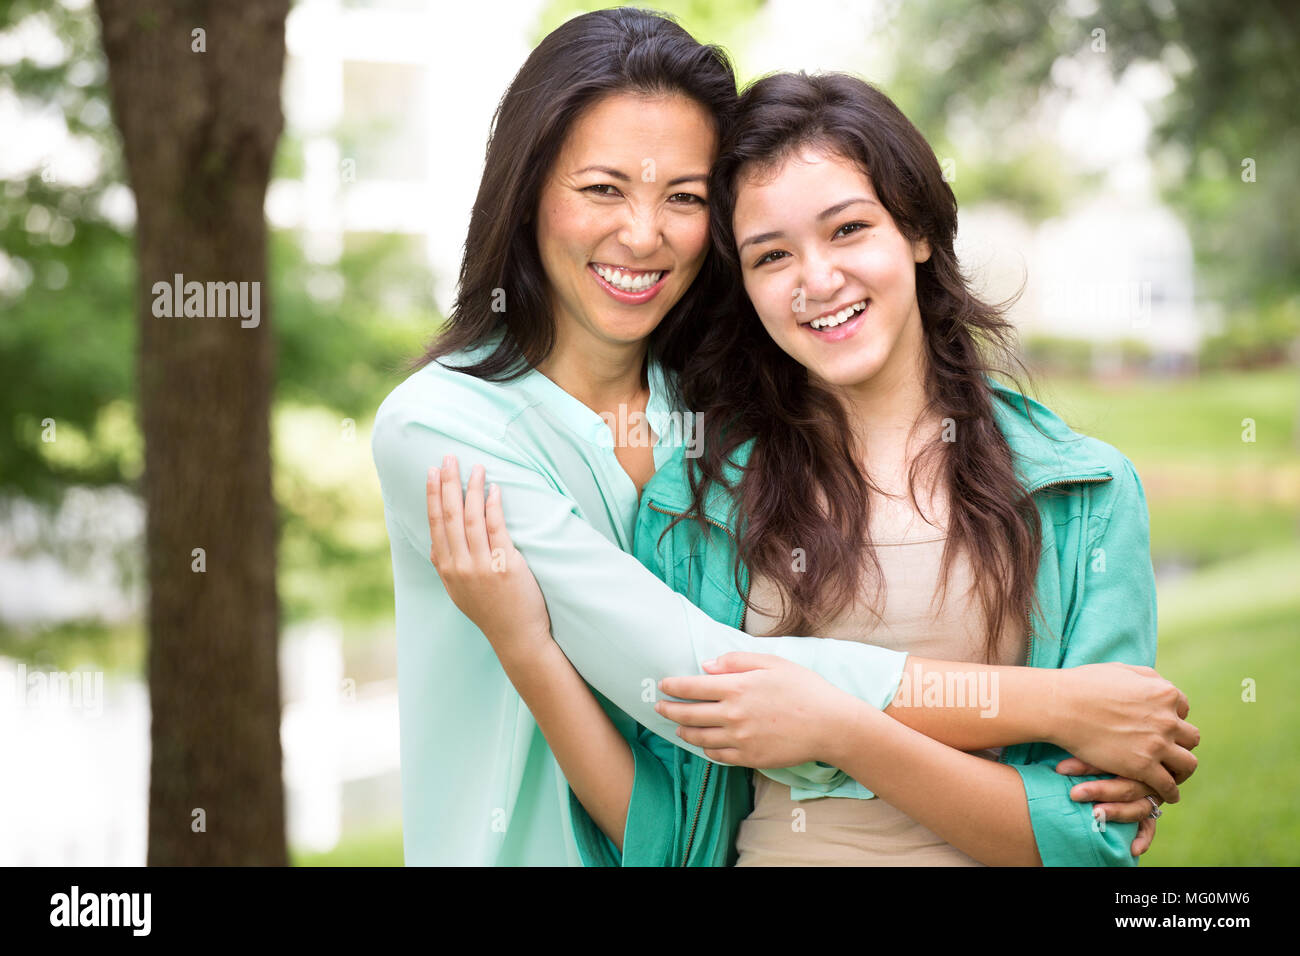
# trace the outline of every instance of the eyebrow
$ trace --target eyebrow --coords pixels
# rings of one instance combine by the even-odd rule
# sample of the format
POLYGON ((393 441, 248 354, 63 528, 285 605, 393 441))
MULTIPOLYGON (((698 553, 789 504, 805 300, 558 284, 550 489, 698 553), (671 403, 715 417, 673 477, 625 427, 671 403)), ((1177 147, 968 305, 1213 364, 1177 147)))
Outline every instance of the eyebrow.
MULTIPOLYGON (((861 203, 879 207, 879 203, 866 197, 854 197, 827 208, 816 216, 818 223, 836 215, 851 206, 861 203)), ((768 242, 785 236, 784 231, 772 231, 751 236, 738 245, 738 252, 743 250, 748 245, 768 242)))
MULTIPOLYGON (((631 177, 617 169, 596 165, 591 165, 578 170, 572 175, 578 175, 589 172, 598 172, 606 175, 621 182, 631 182, 631 177)), ((696 173, 688 175, 677 177, 667 182, 666 186, 670 187, 690 182, 707 182, 707 173, 696 173)))

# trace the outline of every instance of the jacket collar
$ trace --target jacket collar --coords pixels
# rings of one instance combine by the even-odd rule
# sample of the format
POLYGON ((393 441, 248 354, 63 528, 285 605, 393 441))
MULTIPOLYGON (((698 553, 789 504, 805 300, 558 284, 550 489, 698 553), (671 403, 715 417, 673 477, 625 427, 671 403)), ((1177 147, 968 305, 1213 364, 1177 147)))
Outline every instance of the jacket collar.
MULTIPOLYGON (((995 423, 1006 438, 1014 456, 1016 475, 1031 494, 1047 486, 1115 477, 1113 471, 1097 453, 1091 440, 1071 430, 1061 418, 1041 403, 1009 388, 986 376, 991 391, 995 423)), ((677 456, 665 470, 664 480, 652 480, 646 491, 658 504, 681 511, 689 507, 689 490, 682 456, 677 456)), ((715 484, 710 490, 705 509, 706 517, 731 529, 732 498, 727 490, 715 484)), ((735 486, 754 446, 752 439, 733 451, 731 463, 724 471, 727 482, 735 486)))
POLYGON ((1094 442, 1070 429, 1061 418, 1041 403, 1009 388, 986 376, 986 380, 992 391, 995 423, 1006 438, 1016 460, 1016 472, 1025 488, 1032 493, 1047 485, 1114 477, 1113 471, 1095 450, 1094 442))

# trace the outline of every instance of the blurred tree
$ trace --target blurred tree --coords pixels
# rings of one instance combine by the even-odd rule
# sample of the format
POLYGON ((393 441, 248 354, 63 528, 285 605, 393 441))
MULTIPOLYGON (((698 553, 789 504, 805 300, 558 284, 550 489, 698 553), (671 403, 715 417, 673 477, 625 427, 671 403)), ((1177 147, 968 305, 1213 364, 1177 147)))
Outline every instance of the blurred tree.
POLYGON ((287 861, 281 763, 275 506, 272 494, 269 415, 274 382, 274 345, 267 282, 265 195, 282 120, 280 98, 289 0, 195 0, 179 5, 162 0, 97 0, 114 110, 136 203, 139 412, 144 436, 151 741, 149 864, 285 865, 287 861), (240 314, 215 318, 212 291, 190 312, 190 283, 239 283, 240 314), (185 312, 172 310, 172 281, 185 284, 185 312))

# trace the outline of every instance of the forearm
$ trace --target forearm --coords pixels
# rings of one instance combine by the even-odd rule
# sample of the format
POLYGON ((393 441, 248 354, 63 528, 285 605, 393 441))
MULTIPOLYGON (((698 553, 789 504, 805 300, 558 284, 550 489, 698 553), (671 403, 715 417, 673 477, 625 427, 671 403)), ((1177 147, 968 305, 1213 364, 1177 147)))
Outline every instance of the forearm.
POLYGON ((884 713, 923 735, 957 750, 974 750, 1035 741, 1060 742, 1069 716, 1059 671, 1031 667, 999 666, 908 657, 899 687, 884 713))
POLYGON ((572 790, 602 832, 622 851, 628 808, 634 776, 632 751, 592 692, 556 644, 548 642, 530 651, 525 660, 502 655, 503 668, 535 719, 572 790))
POLYGON ((1025 790, 1018 773, 1008 766, 951 748, 894 720, 883 720, 880 713, 856 700, 846 704, 845 734, 839 735, 840 745, 825 757, 876 794, 973 858, 988 865, 1042 866, 1031 822, 1025 790))

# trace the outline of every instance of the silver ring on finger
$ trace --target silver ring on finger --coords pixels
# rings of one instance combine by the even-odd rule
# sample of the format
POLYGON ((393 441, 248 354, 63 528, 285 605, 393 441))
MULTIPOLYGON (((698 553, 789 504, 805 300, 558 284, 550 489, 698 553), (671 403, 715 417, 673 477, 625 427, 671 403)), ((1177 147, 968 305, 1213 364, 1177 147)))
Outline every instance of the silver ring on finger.
POLYGON ((1152 813, 1149 815, 1149 819, 1157 819, 1161 816, 1163 812, 1156 799, 1152 796, 1148 795, 1146 798, 1151 802, 1153 809, 1152 813))

